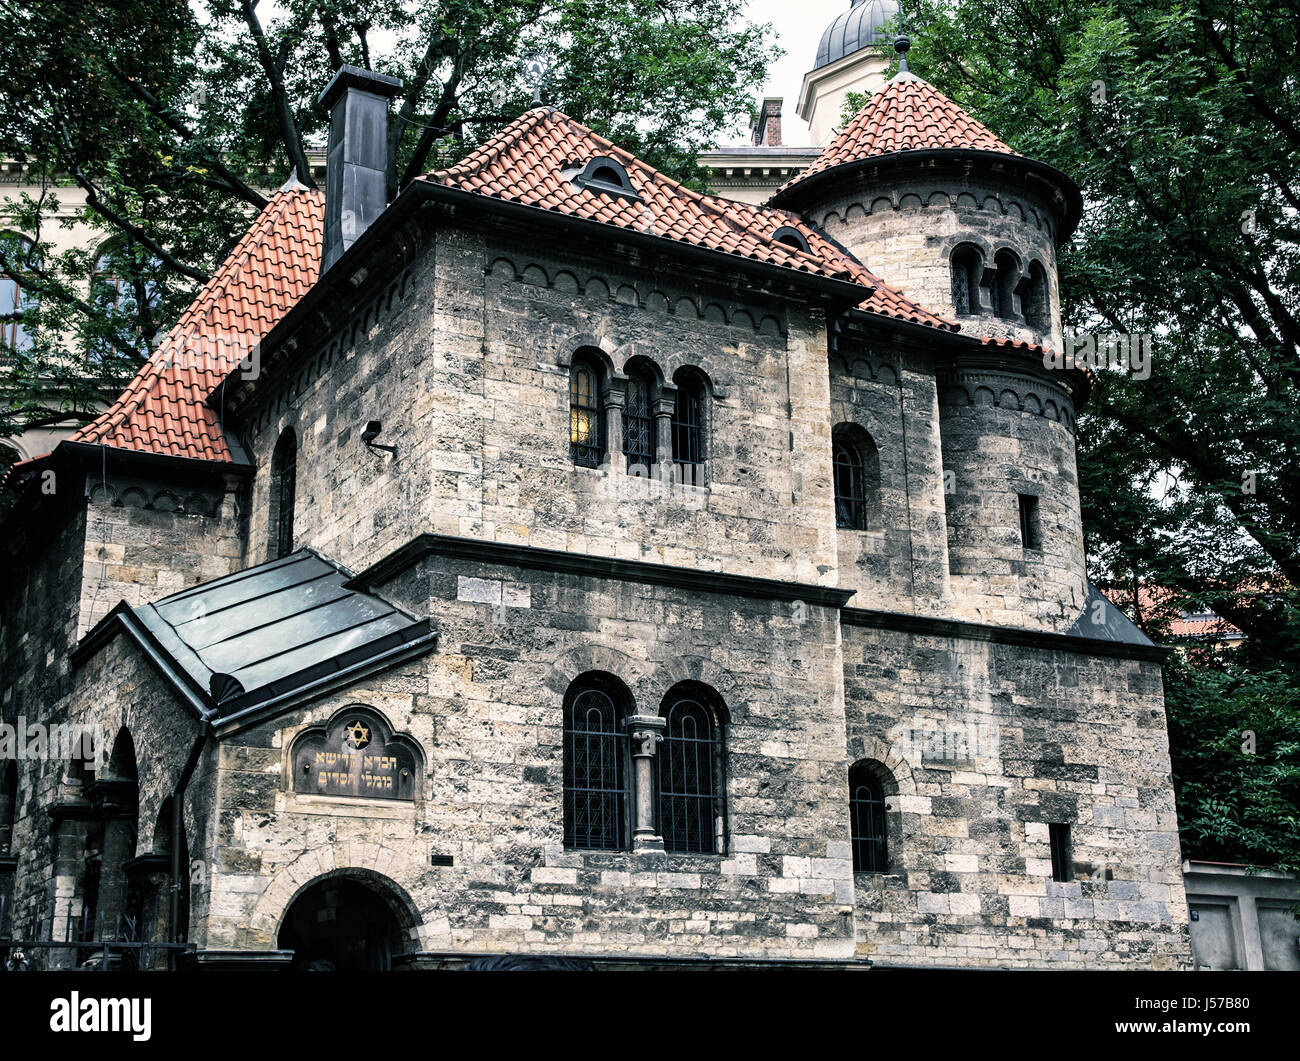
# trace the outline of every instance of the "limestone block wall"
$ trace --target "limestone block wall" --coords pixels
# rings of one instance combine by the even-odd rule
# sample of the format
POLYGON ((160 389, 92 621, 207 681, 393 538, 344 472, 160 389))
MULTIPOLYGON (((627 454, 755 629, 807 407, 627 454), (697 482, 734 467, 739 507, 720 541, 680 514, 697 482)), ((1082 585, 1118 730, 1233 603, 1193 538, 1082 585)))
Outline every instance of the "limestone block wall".
POLYGON ((853 953, 852 892, 844 785, 844 734, 837 613, 817 606, 692 591, 681 588, 437 557, 381 588, 384 593, 435 616, 441 638, 436 653, 303 711, 227 738, 218 801, 217 879, 208 946, 254 948, 270 946, 292 895, 321 874, 356 867, 382 872, 400 887, 420 916, 411 947, 465 953, 528 952, 848 958, 853 953), (566 850, 563 840, 563 697, 573 678, 593 670, 613 675, 629 687, 638 712, 656 713, 669 689, 682 679, 714 688, 726 707, 726 848, 713 855, 566 850), (426 755, 425 788, 413 807, 289 796, 284 764, 295 735, 350 703, 369 704, 420 741, 426 755), (452 866, 430 866, 431 853, 453 856, 452 866))
POLYGON ((836 551, 830 476, 825 314, 747 288, 741 278, 690 279, 657 273, 644 262, 628 261, 599 273, 578 255, 461 229, 444 229, 422 259, 360 312, 357 321, 295 373, 292 380, 246 427, 259 469, 252 500, 249 561, 266 558, 270 456, 282 429, 294 426, 299 444, 296 540, 319 548, 347 564, 362 566, 425 531, 824 584, 835 582, 836 551), (574 352, 583 347, 599 349, 616 392, 632 358, 651 362, 667 386, 682 367, 694 367, 708 380, 705 482, 676 488, 626 475, 617 458, 607 470, 575 467, 569 455, 569 366, 574 352), (398 445, 398 458, 366 449, 358 435, 371 418, 384 421, 382 441, 398 445))
POLYGON ((933 358, 889 348, 855 337, 844 337, 838 353, 830 359, 832 427, 850 423, 866 431, 877 448, 879 475, 878 498, 872 502, 868 529, 836 528, 840 586, 857 591, 852 603, 855 607, 923 614, 948 614, 952 608, 943 495, 944 481, 933 358))
POLYGON ((974 620, 1063 632, 1073 624, 1085 603, 1086 576, 1074 435, 1073 408, 1066 394, 1034 374, 1007 363, 974 359, 939 368, 939 426, 948 492, 944 494, 954 614, 974 620), (1020 493, 1037 499, 1038 548, 1025 547, 1020 527, 1020 493))
MULTIPOLYGON (((72 670, 68 691, 39 714, 27 711, 28 721, 40 720, 45 726, 76 725, 99 733, 105 761, 122 732, 130 732, 139 780, 134 855, 168 850, 170 833, 158 824, 164 802, 173 794, 198 731, 197 721, 177 702, 170 688, 133 642, 118 636, 72 670)), ((84 898, 86 816, 74 809, 87 805, 87 783, 95 778, 94 768, 87 775, 65 757, 25 758, 19 762, 19 792, 13 846, 20 859, 16 870, 14 927, 25 934, 34 929, 40 939, 66 939, 67 915, 79 916, 84 898)), ((191 854, 199 863, 191 875, 192 931, 202 923, 206 907, 207 874, 202 854, 207 826, 207 803, 203 793, 205 766, 201 760, 184 802, 184 827, 191 854)), ((71 951, 42 952, 42 960, 65 968, 71 960, 71 951)), ((100 887, 120 886, 120 880, 105 880, 100 887)))
POLYGON ((849 761, 872 759, 885 764, 894 779, 886 788, 890 832, 889 873, 855 875, 857 953, 883 965, 1188 968, 1191 960, 1159 664, 845 625, 843 642, 849 761), (1048 838, 1049 823, 1071 824, 1074 881, 1054 881, 1048 838))
POLYGON ((244 542, 239 499, 243 484, 236 476, 208 472, 186 478, 164 473, 101 476, 93 473, 86 476, 87 503, 78 632, 80 638, 122 600, 134 607, 243 569, 244 542))
POLYGON ((1000 181, 998 167, 983 166, 979 178, 956 168, 913 173, 871 169, 861 172, 852 183, 834 187, 803 211, 886 281, 932 311, 961 324, 965 333, 1015 339, 1060 348, 1061 330, 1055 223, 1050 208, 1029 190, 1009 178, 1000 181), (986 270, 993 270, 999 251, 1013 251, 1019 262, 1018 284, 1028 283, 1030 262, 1041 263, 1046 281, 1049 327, 1033 327, 1027 319, 1023 293, 1016 296, 1014 319, 999 318, 985 290, 983 308, 978 314, 958 315, 953 300, 951 257, 961 243, 978 247, 986 270))

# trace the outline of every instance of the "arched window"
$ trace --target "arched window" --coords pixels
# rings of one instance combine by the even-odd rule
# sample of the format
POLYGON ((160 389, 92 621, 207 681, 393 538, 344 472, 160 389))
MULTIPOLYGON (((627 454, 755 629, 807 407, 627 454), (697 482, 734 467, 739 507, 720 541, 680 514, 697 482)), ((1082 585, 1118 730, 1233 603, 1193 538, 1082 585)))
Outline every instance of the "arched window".
POLYGON ((277 559, 288 555, 294 549, 294 530, 297 446, 295 433, 292 427, 285 427, 278 440, 271 460, 269 531, 271 559, 277 559))
POLYGON ((1049 287, 1046 272, 1041 263, 1035 260, 1030 263, 1028 274, 1028 285, 1023 301, 1026 319, 1029 325, 1038 331, 1047 332, 1051 326, 1050 301, 1049 287))
POLYGON ((585 357, 575 357, 570 376, 570 447, 571 459, 575 465, 592 468, 599 467, 604 457, 605 449, 605 421, 601 390, 601 376, 595 364, 585 357))
POLYGON ((860 761, 851 768, 849 775, 849 798, 853 862, 854 871, 880 873, 887 872, 887 833, 883 784, 869 761, 860 761))
POLYGON ((29 265, 39 266, 39 260, 34 255, 32 242, 24 237, 6 232, 3 237, 5 256, 15 268, 12 272, 0 273, 0 349, 23 351, 31 348, 34 330, 26 315, 39 307, 39 300, 24 285, 21 279, 21 267, 29 265))
POLYGON ((876 529, 879 523, 879 457, 877 448, 869 433, 857 425, 842 424, 836 426, 832 435, 833 474, 835 498, 836 526, 843 529, 862 530, 876 529))
POLYGON ((973 315, 980 313, 980 298, 979 294, 983 271, 983 256, 978 248, 970 244, 963 244, 955 248, 951 257, 952 297, 956 315, 973 315))
POLYGON ((628 847, 628 754, 624 707, 617 701, 623 699, 614 685, 595 678, 576 680, 566 697, 564 708, 564 844, 571 848, 620 850, 628 847))
POLYGON ((654 381, 648 369, 633 369, 628 372, 628 379, 624 420, 624 449, 627 459, 628 471, 647 476, 655 462, 657 427, 653 410, 654 381))
POLYGON ((1016 301, 1017 290, 1021 280, 1021 270, 1019 261, 1013 253, 1002 249, 995 257, 996 272, 995 305, 997 315, 1003 319, 1014 320, 1019 318, 1016 301))
POLYGON ((717 734, 712 712, 692 690, 669 694, 663 743, 658 753, 658 829, 668 852, 712 853, 718 849, 720 795, 723 787, 718 770, 720 759, 717 734))
POLYGON ((700 484, 703 478, 702 469, 705 459, 704 421, 705 409, 705 387, 703 382, 694 372, 678 372, 673 379, 677 389, 672 418, 673 459, 679 470, 684 483, 700 484))

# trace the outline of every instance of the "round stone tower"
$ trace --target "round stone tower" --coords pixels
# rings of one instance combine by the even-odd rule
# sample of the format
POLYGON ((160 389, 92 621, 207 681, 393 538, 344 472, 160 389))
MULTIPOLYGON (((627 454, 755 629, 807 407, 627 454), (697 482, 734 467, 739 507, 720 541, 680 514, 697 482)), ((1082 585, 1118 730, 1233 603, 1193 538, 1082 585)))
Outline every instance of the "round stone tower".
POLYGON ((845 246, 885 281, 927 308, 959 323, 963 332, 1059 347, 1061 339, 1056 249, 1072 232, 1082 211, 1082 195, 1070 179, 1052 167, 1018 154, 941 92, 906 69, 907 40, 899 38, 900 72, 881 88, 808 169, 777 192, 772 204, 796 210, 845 246))
POLYGON ((954 613, 964 618, 1035 629, 1066 630, 1078 619, 1087 595, 1075 449, 1075 413, 1088 385, 1082 374, 1052 368, 1041 348, 1060 349, 1061 336, 1056 251, 1080 219, 1082 197, 1073 182, 1059 171, 1017 153, 931 85, 906 70, 906 40, 899 39, 900 69, 805 172, 777 192, 773 204, 798 211, 842 244, 879 277, 923 306, 956 323, 967 340, 936 343, 935 376, 944 477, 949 569, 954 613))

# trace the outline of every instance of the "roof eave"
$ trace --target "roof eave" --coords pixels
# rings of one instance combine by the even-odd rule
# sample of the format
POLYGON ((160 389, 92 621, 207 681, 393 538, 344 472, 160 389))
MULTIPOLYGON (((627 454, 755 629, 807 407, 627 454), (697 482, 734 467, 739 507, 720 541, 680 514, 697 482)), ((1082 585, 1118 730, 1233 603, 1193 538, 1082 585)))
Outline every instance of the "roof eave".
POLYGON ((1043 180, 1062 195, 1064 206, 1060 211, 1059 242, 1064 243, 1072 234, 1082 217, 1083 199, 1081 190, 1069 176, 1049 164, 1018 154, 984 149, 960 148, 928 148, 892 152, 856 159, 801 176, 775 193, 768 201, 768 205, 797 209, 797 204, 805 200, 808 190, 850 178, 862 170, 877 166, 884 167, 918 165, 935 162, 980 160, 1018 166, 1043 180))

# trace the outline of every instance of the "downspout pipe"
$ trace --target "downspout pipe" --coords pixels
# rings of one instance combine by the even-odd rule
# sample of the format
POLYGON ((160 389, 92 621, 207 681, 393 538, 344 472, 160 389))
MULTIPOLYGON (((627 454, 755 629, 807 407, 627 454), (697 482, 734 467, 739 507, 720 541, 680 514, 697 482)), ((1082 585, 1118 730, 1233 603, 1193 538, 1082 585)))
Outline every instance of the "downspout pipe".
MULTIPOLYGON (((179 942, 179 919, 181 906, 182 870, 183 807, 186 790, 196 768, 203 748, 211 735, 211 723, 204 719, 192 746, 187 760, 172 796, 171 852, 169 911, 170 943, 179 942)), ((179 956, 177 950, 169 949, 169 971, 177 970, 179 956)))

